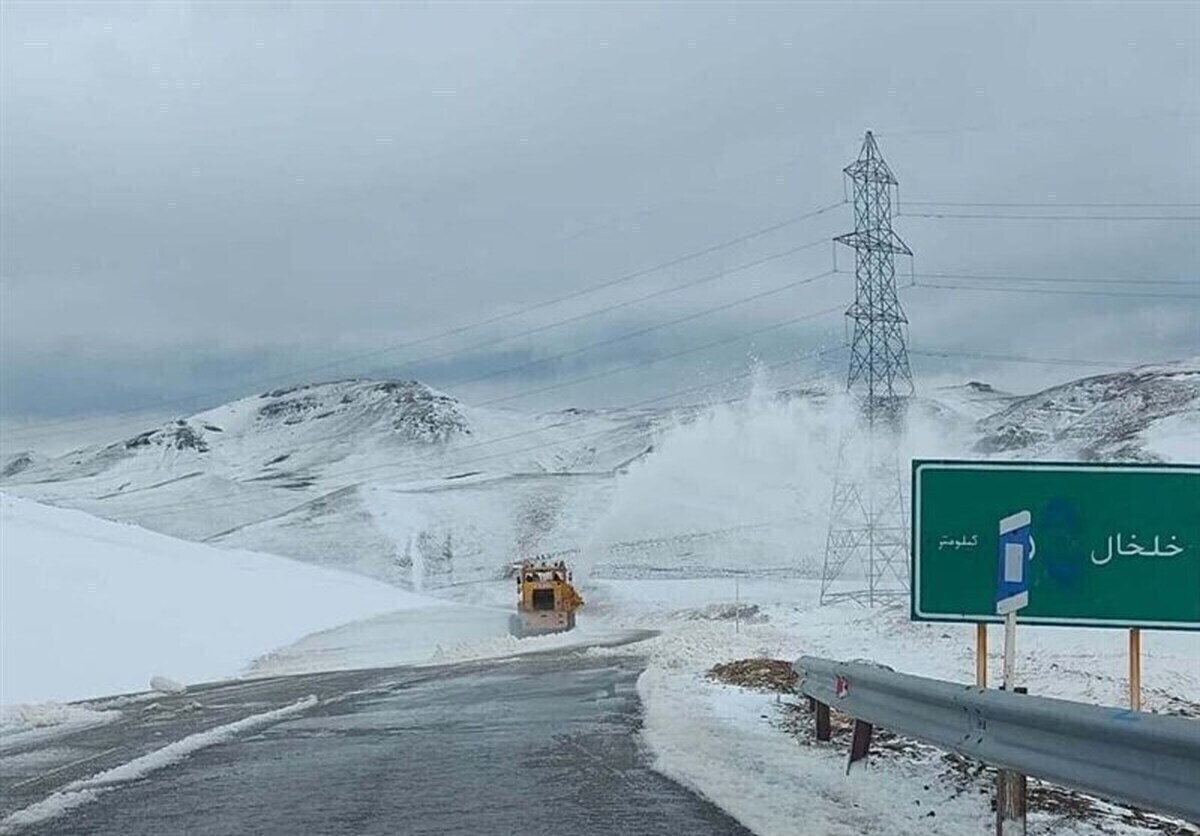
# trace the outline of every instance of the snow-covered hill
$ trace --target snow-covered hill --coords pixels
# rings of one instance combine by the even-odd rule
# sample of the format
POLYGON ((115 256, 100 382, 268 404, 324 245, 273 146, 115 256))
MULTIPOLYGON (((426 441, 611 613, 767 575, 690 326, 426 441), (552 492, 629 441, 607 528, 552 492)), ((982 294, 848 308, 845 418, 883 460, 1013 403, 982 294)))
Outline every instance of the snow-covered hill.
POLYGON ((271 391, 172 422, 106 445, 84 448, 50 460, 25 452, 6 461, 0 481, 6 491, 191 539, 217 541, 227 545, 256 544, 319 562, 346 566, 389 580, 398 580, 389 539, 372 525, 360 488, 377 483, 450 484, 482 474, 551 474, 577 472, 609 474, 647 451, 657 415, 638 412, 569 412, 532 416, 505 410, 471 408, 418 382, 349 380, 271 391), (280 530, 288 544, 261 534, 280 530))
POLYGON ((1022 398, 979 423, 981 436, 975 448, 980 452, 1011 457, 1057 458, 1067 460, 1124 460, 1129 461, 1200 460, 1200 359, 1087 377, 1022 398))
MULTIPOLYGON (((609 576, 709 576, 747 567, 762 572, 811 568, 823 547, 838 439, 851 414, 828 386, 776 392, 764 386, 745 400, 676 410, 567 411, 538 415, 469 406, 418 382, 350 380, 271 391, 178 420, 116 442, 49 459, 30 453, 5 462, 0 484, 6 491, 226 547, 267 551, 359 573, 411 588, 458 586, 497 577, 517 554, 567 553, 587 571, 609 576)), ((1089 377, 1025 397, 998 391, 983 382, 931 389, 913 401, 902 455, 1200 461, 1200 362, 1191 361, 1089 377)))

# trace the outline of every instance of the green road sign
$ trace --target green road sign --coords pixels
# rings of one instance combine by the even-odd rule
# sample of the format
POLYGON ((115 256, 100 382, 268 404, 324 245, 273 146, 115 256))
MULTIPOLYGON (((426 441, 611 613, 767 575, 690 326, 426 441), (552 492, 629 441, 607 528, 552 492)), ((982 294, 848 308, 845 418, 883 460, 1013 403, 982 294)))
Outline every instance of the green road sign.
POLYGON ((1017 462, 913 460, 911 612, 914 621, 996 621, 997 561, 1001 548, 1000 521, 1026 511, 1031 515, 1032 557, 1027 563, 1028 605, 1020 612, 1021 623, 1200 630, 1200 465, 1112 465, 1017 462))

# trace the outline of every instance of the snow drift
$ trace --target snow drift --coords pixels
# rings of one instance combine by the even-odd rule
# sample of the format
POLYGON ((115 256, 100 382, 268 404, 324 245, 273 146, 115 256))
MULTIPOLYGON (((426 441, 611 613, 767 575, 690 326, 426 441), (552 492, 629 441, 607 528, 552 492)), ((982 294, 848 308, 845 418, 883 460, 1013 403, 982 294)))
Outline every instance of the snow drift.
POLYGON ((244 551, 227 551, 0 494, 0 703, 77 699, 100 694, 144 690, 153 674, 193 682, 235 674, 263 653, 320 629, 394 610, 429 605, 429 600, 364 577, 316 567, 284 558, 244 551))

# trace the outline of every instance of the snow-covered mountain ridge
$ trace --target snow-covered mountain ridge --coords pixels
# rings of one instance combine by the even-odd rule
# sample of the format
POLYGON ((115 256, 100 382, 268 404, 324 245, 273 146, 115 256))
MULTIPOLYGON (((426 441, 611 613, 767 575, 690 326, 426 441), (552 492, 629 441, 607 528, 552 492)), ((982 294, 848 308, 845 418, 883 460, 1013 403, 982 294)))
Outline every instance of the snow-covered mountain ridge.
MULTIPOLYGON (((1056 457, 1068 460, 1101 461, 1160 461, 1175 458, 1175 449, 1160 449, 1159 439, 1163 421, 1174 423, 1190 416, 1196 431, 1195 419, 1200 413, 1200 361, 1153 366, 1089 377, 1057 386, 1017 401, 979 422, 981 437, 975 447, 980 453, 1039 458, 1056 457)), ((1192 461, 1200 457, 1200 434, 1193 435, 1192 461)))
MULTIPOLYGON (((673 420, 672 414, 627 410, 574 410, 538 415, 468 406, 417 381, 344 380, 269 391, 188 416, 107 444, 85 447, 51 459, 29 451, 9 458, 0 469, 0 488, 10 493, 187 538, 227 545, 256 542, 270 551, 410 585, 414 544, 441 552, 451 523, 439 509, 452 506, 494 530, 500 518, 524 548, 548 533, 549 508, 576 504, 577 494, 603 492, 615 471, 648 452, 659 424, 673 420), (410 539, 389 528, 366 505, 378 485, 396 486, 414 507, 429 495, 434 510, 411 519, 420 528, 410 539), (448 500, 482 495, 497 509, 493 515, 448 500)), ((470 542, 460 538, 458 552, 470 542)))
MULTIPOLYGON (((749 564, 766 571, 810 560, 821 549, 840 429, 848 418, 830 392, 838 386, 756 394, 745 400, 669 410, 568 410, 540 415, 473 407, 416 381, 348 380, 273 390, 186 417, 114 442, 50 458, 27 452, 1 463, 0 490, 213 544, 271 552, 350 570, 413 588, 461 584, 492 577, 517 554, 532 552, 576 554, 598 572, 623 576, 678 571, 705 574, 749 564)), ((1200 361, 1189 361, 1091 376, 1026 396, 1007 394, 978 381, 928 390, 911 405, 904 455, 1142 461, 1200 461, 1200 361)))

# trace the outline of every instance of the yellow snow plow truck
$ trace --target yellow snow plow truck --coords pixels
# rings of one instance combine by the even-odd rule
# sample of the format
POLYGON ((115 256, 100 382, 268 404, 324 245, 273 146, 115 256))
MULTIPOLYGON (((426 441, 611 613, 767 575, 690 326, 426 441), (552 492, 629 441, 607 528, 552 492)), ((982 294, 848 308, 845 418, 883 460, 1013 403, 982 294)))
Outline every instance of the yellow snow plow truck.
POLYGON ((523 637, 566 631, 575 627, 575 613, 585 602, 572 584, 571 573, 564 562, 522 561, 517 571, 518 604, 516 613, 510 617, 510 631, 514 636, 523 637))

